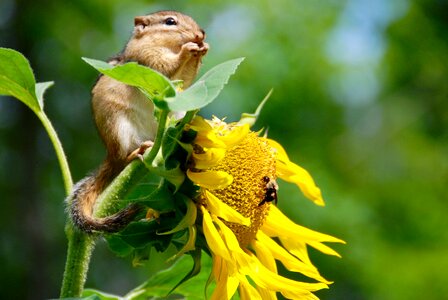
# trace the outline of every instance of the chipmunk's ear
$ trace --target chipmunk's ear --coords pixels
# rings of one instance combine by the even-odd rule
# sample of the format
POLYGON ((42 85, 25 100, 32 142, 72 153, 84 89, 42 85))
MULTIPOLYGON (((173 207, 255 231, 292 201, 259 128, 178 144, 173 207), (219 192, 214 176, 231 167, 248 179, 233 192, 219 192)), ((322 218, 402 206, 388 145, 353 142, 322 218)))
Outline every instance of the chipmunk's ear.
POLYGON ((134 34, 137 36, 141 34, 144 30, 150 23, 149 19, 145 16, 138 16, 134 18, 134 34))

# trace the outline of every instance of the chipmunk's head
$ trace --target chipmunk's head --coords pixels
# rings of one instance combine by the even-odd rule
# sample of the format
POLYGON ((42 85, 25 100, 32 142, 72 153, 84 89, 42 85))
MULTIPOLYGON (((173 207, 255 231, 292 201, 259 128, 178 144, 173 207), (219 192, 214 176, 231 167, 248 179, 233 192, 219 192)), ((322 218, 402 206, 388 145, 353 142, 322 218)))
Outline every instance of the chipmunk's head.
POLYGON ((134 22, 134 28, 133 39, 139 40, 143 43, 149 43, 154 46, 170 48, 174 52, 178 52, 183 44, 190 42, 196 43, 200 47, 202 47, 205 36, 205 32, 201 28, 191 17, 175 11, 162 11, 147 15, 135 17, 134 22))

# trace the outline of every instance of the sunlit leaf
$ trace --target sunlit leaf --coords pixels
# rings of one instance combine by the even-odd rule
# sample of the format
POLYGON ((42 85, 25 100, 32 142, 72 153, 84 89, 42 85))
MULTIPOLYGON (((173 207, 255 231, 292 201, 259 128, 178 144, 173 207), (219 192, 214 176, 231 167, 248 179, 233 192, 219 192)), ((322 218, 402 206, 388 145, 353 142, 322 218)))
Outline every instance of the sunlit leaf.
POLYGON ((185 91, 178 93, 176 97, 166 99, 168 103, 168 107, 173 111, 187 111, 199 108, 204 106, 209 103, 207 97, 208 94, 207 87, 204 81, 199 81, 193 85, 185 91))
POLYGON ((211 271, 211 258, 207 255, 203 255, 200 261, 193 262, 190 258, 185 255, 169 268, 158 273, 140 286, 128 293, 125 298, 130 300, 163 299, 177 299, 200 300, 204 300, 204 288, 211 271), (182 283, 169 295, 170 291, 180 283, 185 277, 189 277, 186 281, 182 283), (178 296, 184 296, 181 298, 178 296))
POLYGON ((96 290, 92 289, 85 289, 82 294, 83 298, 81 299, 86 300, 121 300, 122 298, 118 296, 110 294, 96 290))
POLYGON ((201 108, 212 102, 219 94, 228 81, 230 76, 234 74, 237 68, 244 58, 238 58, 220 64, 214 67, 206 73, 189 88, 183 92, 179 93, 174 97, 166 99, 168 103, 168 107, 173 111, 188 111, 201 108))
POLYGON ((43 110, 44 106, 44 101, 43 96, 47 89, 55 84, 53 83, 55 82, 51 81, 49 82, 36 83, 35 89, 35 93, 37 97, 38 102, 41 109, 43 110))
POLYGON ((102 61, 93 59, 83 58, 83 60, 102 73, 116 80, 129 85, 137 87, 141 89, 154 100, 154 98, 174 97, 176 94, 174 86, 169 79, 160 73, 148 67, 139 64, 135 62, 131 62, 120 65, 116 65, 114 66, 102 61))
POLYGON ((23 102, 25 104, 31 109, 36 112, 40 110, 40 106, 36 97, 35 80, 33 72, 27 59, 20 53, 12 49, 4 48, 0 48, 0 95, 5 95, 12 96, 23 102))

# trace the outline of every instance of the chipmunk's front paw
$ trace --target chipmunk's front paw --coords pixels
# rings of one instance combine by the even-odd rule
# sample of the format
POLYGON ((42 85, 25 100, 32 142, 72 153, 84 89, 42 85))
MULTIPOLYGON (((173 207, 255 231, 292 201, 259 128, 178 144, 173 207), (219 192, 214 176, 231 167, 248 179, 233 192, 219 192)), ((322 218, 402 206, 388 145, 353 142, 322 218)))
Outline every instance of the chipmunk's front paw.
POLYGON ((142 143, 139 148, 136 149, 128 155, 127 160, 129 162, 137 158, 143 161, 143 155, 147 149, 152 147, 155 144, 151 141, 149 140, 142 143))

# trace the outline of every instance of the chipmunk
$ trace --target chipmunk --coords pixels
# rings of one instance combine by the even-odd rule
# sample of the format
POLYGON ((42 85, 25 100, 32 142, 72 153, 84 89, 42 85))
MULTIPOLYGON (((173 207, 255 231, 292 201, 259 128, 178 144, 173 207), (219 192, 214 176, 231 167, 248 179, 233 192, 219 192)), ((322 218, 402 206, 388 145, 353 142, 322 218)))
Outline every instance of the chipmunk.
MULTIPOLYGON (((138 205, 130 205, 117 213, 103 218, 94 218, 93 213, 97 197, 124 168, 130 161, 143 154, 146 149, 152 146, 157 128, 157 123, 154 117, 154 105, 136 88, 124 84, 106 76, 100 76, 92 91, 92 107, 95 122, 100 135, 107 149, 106 159, 96 171, 76 184, 72 193, 68 199, 70 215, 75 226, 86 232, 98 231, 103 232, 117 232, 131 221, 141 209, 138 205)), ((208 44, 204 42, 205 33, 194 20, 190 17, 175 11, 162 11, 144 16, 135 17, 133 34, 122 52, 108 62, 113 65, 121 64, 132 61, 147 66, 160 72, 172 80, 183 80, 183 88, 189 87, 194 79, 201 64, 202 57, 206 54, 209 48, 208 44)))

